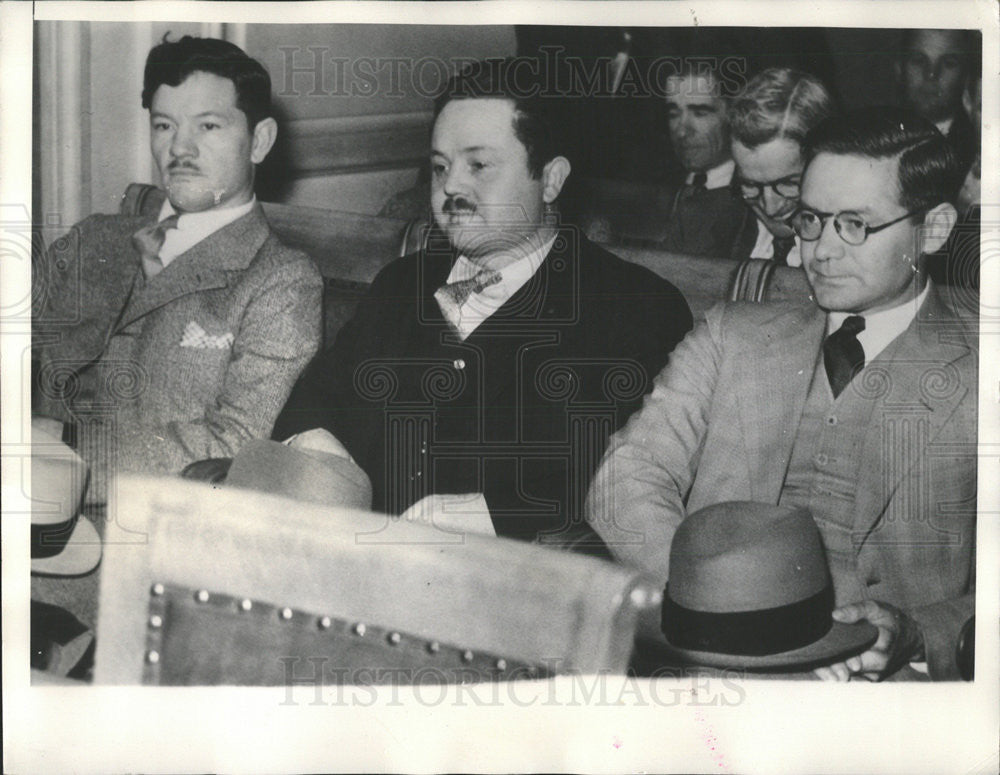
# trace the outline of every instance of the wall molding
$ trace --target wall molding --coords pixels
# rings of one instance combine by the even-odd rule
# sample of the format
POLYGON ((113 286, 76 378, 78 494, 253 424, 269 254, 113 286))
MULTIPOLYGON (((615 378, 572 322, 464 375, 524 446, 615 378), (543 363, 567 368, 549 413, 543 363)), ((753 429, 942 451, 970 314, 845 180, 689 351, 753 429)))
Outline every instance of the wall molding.
POLYGON ((430 129, 434 120, 431 110, 402 113, 284 121, 280 130, 287 135, 285 143, 290 171, 298 174, 317 175, 411 167, 422 164, 428 155, 430 129))

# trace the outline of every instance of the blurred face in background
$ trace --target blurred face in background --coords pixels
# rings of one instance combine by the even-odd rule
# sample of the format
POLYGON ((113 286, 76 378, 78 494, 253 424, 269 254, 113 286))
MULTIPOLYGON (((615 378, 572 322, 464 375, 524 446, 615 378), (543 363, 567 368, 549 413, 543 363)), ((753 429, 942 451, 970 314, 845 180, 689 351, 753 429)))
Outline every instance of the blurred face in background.
POLYGON ((669 133, 674 150, 686 172, 706 171, 730 159, 730 140, 726 101, 719 94, 719 86, 711 74, 693 74, 668 77, 666 86, 669 133))
POLYGON ((939 122, 949 118, 960 108, 967 71, 967 57, 964 34, 959 30, 929 30, 917 30, 909 40, 903 54, 899 69, 901 96, 904 104, 918 112, 930 121, 939 122))
POLYGON ((802 173, 805 165, 799 142, 783 137, 778 137, 752 148, 735 139, 732 143, 732 155, 736 165, 736 179, 739 191, 747 203, 772 234, 778 237, 791 237, 795 233, 787 222, 798 207, 802 173))

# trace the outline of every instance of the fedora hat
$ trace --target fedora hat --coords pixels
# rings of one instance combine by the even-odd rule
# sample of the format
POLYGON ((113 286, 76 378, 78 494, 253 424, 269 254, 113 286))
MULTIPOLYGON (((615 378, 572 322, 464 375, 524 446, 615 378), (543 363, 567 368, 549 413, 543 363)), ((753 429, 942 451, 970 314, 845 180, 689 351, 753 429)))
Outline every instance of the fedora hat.
POLYGON ((834 593, 819 531, 808 510, 748 502, 726 502, 704 508, 687 517, 678 528, 671 545, 669 579, 665 591, 661 625, 669 649, 689 661, 714 667, 759 669, 803 667, 825 663, 859 653, 874 644, 878 630, 868 622, 846 624, 833 621, 834 593))
POLYGON ((94 569, 101 560, 101 540, 92 522, 79 517, 80 509, 89 478, 89 468, 75 451, 39 424, 32 423, 31 455, 31 570, 33 574, 59 576, 83 575, 94 569))
POLYGON ((246 443, 234 458, 225 479, 226 486, 240 487, 324 505, 370 510, 372 501, 372 488, 369 478, 361 468, 349 458, 323 451, 304 447, 292 447, 276 441, 258 439, 246 443))

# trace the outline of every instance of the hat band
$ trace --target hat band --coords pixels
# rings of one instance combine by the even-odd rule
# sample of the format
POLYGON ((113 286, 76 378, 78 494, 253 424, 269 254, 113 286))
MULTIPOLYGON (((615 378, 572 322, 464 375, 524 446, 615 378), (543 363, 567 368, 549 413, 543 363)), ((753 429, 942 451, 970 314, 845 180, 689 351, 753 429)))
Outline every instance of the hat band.
POLYGON ((678 648, 744 656, 763 656, 780 653, 806 646, 822 638, 832 628, 833 590, 828 584, 821 592, 797 602, 773 608, 727 613, 702 612, 681 606, 669 597, 669 583, 666 588, 661 620, 661 628, 670 644, 678 648))
POLYGON ((77 520, 77 514, 68 520, 58 523, 46 525, 31 524, 31 559, 44 559, 57 555, 64 549, 72 534, 77 520))

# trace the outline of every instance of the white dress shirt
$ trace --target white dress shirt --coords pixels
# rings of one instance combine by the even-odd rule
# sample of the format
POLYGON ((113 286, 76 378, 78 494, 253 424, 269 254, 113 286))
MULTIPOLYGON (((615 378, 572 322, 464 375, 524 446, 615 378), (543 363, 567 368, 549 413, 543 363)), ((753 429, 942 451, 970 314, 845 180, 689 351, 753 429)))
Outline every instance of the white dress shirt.
MULTIPOLYGON (((750 254, 750 258, 772 259, 774 255, 774 238, 772 233, 758 217, 757 222, 757 237, 756 242, 750 254)), ((794 243, 785 260, 790 267, 801 267, 800 241, 796 234, 794 238, 794 243)))
MULTIPOLYGON (((735 169, 735 163, 733 159, 728 159, 722 163, 706 171, 706 180, 705 189, 712 190, 727 187, 731 184, 735 169)), ((692 185, 696 173, 690 171, 684 181, 688 185, 692 185)))
MULTIPOLYGON (((165 237, 159 256, 164 268, 176 258, 218 230, 250 212, 256 203, 255 197, 248 203, 234 207, 181 214, 178 220, 176 228, 166 230, 165 237)), ((160 221, 176 213, 168 198, 162 205, 158 219, 160 221)))
MULTIPOLYGON (((932 283, 928 280, 925 287, 917 297, 892 308, 872 313, 861 313, 865 320, 865 329, 856 336, 864 350, 866 363, 870 363, 896 338, 905 331, 914 319, 917 312, 927 298, 932 283)), ((856 313, 842 312, 832 312, 828 314, 827 327, 827 336, 840 328, 846 318, 856 313)))
MULTIPOLYGON (((485 287, 481 292, 471 294, 459 309, 460 316, 456 324, 459 334, 463 341, 523 286, 527 283, 538 270, 551 249, 556 239, 555 234, 537 249, 502 268, 500 281, 485 287)), ((461 254, 452 267, 446 282, 451 283, 471 279, 484 268, 461 254)))

